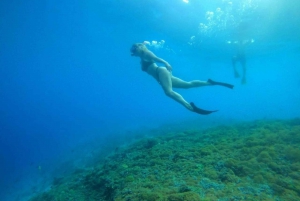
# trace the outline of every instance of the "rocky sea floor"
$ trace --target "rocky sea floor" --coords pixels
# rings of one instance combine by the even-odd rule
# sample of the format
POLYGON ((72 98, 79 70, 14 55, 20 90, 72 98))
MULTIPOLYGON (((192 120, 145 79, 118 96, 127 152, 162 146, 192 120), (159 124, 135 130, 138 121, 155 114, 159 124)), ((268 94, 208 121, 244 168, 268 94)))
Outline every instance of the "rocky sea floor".
POLYGON ((216 127, 203 130, 187 130, 167 132, 155 137, 148 137, 117 149, 103 160, 94 166, 86 169, 79 169, 67 177, 55 178, 50 190, 35 196, 30 201, 146 201, 229 201, 251 200, 256 201, 260 200, 291 201, 300 201, 300 119, 288 120, 256 121, 216 127))

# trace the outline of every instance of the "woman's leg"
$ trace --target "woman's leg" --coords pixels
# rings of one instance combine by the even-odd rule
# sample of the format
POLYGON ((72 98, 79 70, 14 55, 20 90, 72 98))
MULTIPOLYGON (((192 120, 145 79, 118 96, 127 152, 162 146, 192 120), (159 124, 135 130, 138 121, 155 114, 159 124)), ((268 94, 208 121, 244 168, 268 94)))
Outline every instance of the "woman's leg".
POLYGON ((182 80, 179 78, 173 76, 171 77, 172 85, 175 88, 184 88, 186 89, 196 87, 209 86, 213 85, 210 82, 197 80, 189 81, 189 82, 182 80))
POLYGON ((244 58, 241 62, 243 70, 242 81, 241 82, 242 84, 246 84, 246 59, 244 58))
POLYGON ((234 76, 235 78, 239 78, 240 76, 237 70, 236 65, 236 64, 238 60, 238 56, 233 56, 232 59, 232 64, 234 72, 234 76))
POLYGON ((170 72, 166 69, 165 68, 161 68, 159 74, 159 80, 162 87, 164 91, 167 96, 173 99, 181 104, 189 110, 193 111, 193 109, 191 105, 185 100, 184 99, 181 95, 176 92, 175 93, 172 89, 172 76, 170 72))

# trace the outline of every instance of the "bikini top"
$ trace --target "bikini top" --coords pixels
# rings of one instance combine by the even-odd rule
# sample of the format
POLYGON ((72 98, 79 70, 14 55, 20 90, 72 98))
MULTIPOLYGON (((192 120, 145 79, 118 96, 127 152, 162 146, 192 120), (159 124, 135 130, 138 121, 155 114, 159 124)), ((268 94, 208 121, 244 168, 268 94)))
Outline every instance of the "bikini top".
POLYGON ((151 61, 147 61, 141 60, 140 64, 141 62, 141 67, 142 71, 148 72, 147 71, 150 65, 151 67, 151 65, 155 63, 151 61))

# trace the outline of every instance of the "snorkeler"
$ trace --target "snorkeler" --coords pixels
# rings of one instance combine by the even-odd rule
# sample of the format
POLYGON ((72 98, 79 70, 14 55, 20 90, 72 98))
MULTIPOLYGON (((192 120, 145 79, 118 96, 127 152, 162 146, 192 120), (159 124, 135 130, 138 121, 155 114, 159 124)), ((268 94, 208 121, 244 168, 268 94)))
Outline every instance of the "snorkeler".
POLYGON ((252 43, 254 42, 253 38, 252 40, 243 40, 235 41, 234 43, 236 46, 236 53, 232 58, 232 64, 234 72, 234 76, 235 78, 239 78, 240 76, 237 70, 236 65, 237 62, 241 62, 239 63, 241 64, 243 73, 242 74, 242 78, 241 82, 242 84, 246 84, 246 61, 245 48, 247 44, 252 43))
POLYGON ((235 43, 237 47, 236 48, 236 53, 232 58, 232 64, 234 72, 234 74, 235 78, 239 78, 240 76, 237 70, 236 65, 237 62, 241 62, 240 63, 242 67, 243 72, 242 76, 242 80, 241 82, 242 84, 246 84, 246 64, 245 47, 245 42, 243 41, 236 41, 235 43))
POLYGON ((152 52, 142 43, 133 44, 130 50, 132 56, 140 57, 141 61, 141 69, 146 72, 157 80, 162 87, 166 95, 181 104, 186 108, 191 111, 199 114, 206 115, 218 110, 210 111, 201 109, 196 106, 193 102, 189 103, 178 93, 171 88, 182 88, 186 89, 196 87, 208 86, 217 85, 223 86, 232 89, 234 86, 230 84, 219 82, 214 81, 210 79, 206 81, 195 80, 187 82, 178 78, 173 76, 171 72, 172 68, 170 64, 166 61, 158 57, 152 52), (154 62, 164 63, 165 67, 160 67, 154 62))

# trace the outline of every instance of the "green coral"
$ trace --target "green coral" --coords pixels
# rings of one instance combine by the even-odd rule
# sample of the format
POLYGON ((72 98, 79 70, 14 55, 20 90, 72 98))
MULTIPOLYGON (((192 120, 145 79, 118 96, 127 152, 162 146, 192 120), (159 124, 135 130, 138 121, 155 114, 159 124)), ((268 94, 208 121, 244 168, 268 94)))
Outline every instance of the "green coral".
POLYGON ((257 121, 217 127, 204 130, 169 131, 157 137, 143 139, 134 143, 111 155, 91 169, 75 173, 69 177, 56 179, 50 191, 43 193, 32 198, 31 201, 74 200, 83 201, 110 200, 121 201, 125 200, 138 201, 166 201, 231 200, 285 200, 289 201, 298 200, 300 193, 300 119, 284 121, 257 121))

